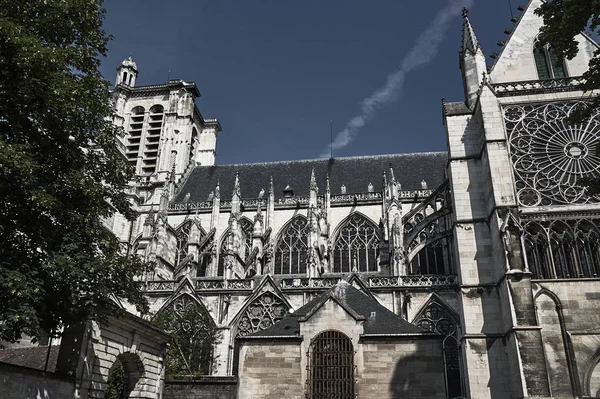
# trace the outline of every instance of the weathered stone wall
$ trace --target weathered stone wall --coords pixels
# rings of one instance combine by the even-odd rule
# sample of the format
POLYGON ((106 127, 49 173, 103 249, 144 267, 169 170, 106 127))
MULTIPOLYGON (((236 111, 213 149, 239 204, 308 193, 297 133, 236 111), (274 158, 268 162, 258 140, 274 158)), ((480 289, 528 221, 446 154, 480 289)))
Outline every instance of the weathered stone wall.
POLYGON ((163 399, 237 399, 237 386, 238 382, 236 377, 224 377, 202 376, 200 377, 185 377, 173 379, 172 378, 166 379, 163 394, 163 399))
POLYGON ((427 399, 446 398, 443 353, 440 339, 411 339, 399 341, 397 338, 384 341, 380 340, 366 340, 359 344, 363 354, 363 368, 357 372, 357 390, 359 397, 384 399, 401 398, 427 399))
POLYGON ((571 385, 575 383, 575 391, 579 387, 581 394, 593 397, 600 393, 600 281, 596 279, 584 280, 539 280, 533 285, 536 292, 536 306, 538 319, 544 339, 544 354, 548 367, 553 395, 572 393, 571 385), (569 361, 572 363, 570 367, 574 375, 569 378, 569 361))
POLYGON ((73 398, 74 392, 74 382, 66 378, 61 378, 47 372, 1 363, 0 364, 0 398, 7 399, 36 399, 40 398, 49 399, 58 399, 73 398))
POLYGON ((299 342, 261 341, 245 341, 240 348, 240 370, 245 370, 239 376, 239 389, 238 398, 269 399, 304 399, 304 382, 301 375, 301 354, 299 342))

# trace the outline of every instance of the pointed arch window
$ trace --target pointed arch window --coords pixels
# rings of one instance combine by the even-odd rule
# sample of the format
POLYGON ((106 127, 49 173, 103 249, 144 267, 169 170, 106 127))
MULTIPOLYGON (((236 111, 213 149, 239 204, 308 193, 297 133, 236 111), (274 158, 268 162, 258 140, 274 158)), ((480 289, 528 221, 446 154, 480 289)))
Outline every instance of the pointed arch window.
MULTIPOLYGON (((250 253, 252 249, 252 239, 254 228, 253 223, 248 219, 244 217, 240 219, 240 225, 243 235, 243 243, 244 247, 243 252, 239 255, 245 260, 250 253)), ((228 240, 231 234, 231 230, 229 228, 223 236, 223 238, 221 241, 218 269, 218 276, 223 276, 225 267, 225 256, 227 253, 228 240)))
POLYGON ((182 375, 201 374, 206 375, 211 373, 213 362, 213 347, 221 341, 221 333, 207 310, 204 306, 189 295, 185 294, 177 298, 168 306, 160 310, 154 317, 152 321, 169 333, 172 337, 166 360, 166 369, 167 375, 182 375))
POLYGON ((585 220, 579 221, 571 220, 542 222, 532 221, 526 224, 524 233, 525 249, 528 265, 533 278, 540 279, 573 278, 595 278, 600 276, 600 223, 596 220, 585 220))
POLYGON ((308 256, 308 223, 306 218, 302 216, 295 216, 284 228, 281 234, 275 249, 274 260, 274 274, 293 274, 306 273, 307 260, 308 256))
MULTIPOLYGON (((265 292, 247 306, 242 312, 236 325, 235 333, 235 337, 242 337, 260 331, 267 329, 282 319, 288 313, 289 308, 284 301, 272 292, 265 292)), ((234 351, 232 369, 233 376, 238 374, 239 358, 239 342, 234 339, 234 351)))
POLYGON ((309 355, 309 379, 307 383, 307 387, 309 392, 308 398, 315 399, 337 398, 342 399, 355 399, 354 372, 354 352, 352 343, 349 337, 342 333, 337 331, 324 331, 315 337, 310 344, 309 355))
POLYGON ((445 336, 442 346, 443 351, 447 397, 452 398, 463 396, 462 370, 461 366, 460 345, 457 338, 458 323, 456 319, 446 308, 436 301, 434 299, 415 320, 415 324, 429 331, 445 336))
POLYGON ((377 271, 378 266, 377 263, 378 251, 380 240, 379 230, 377 226, 363 215, 357 214, 353 214, 343 222, 336 239, 333 251, 333 272, 340 272, 344 273, 354 271, 366 272, 369 271, 377 271))
POLYGON ((538 74, 539 80, 558 78, 562 78, 567 76, 564 60, 559 58, 553 48, 549 45, 541 46, 543 45, 536 44, 534 51, 534 58, 538 74))

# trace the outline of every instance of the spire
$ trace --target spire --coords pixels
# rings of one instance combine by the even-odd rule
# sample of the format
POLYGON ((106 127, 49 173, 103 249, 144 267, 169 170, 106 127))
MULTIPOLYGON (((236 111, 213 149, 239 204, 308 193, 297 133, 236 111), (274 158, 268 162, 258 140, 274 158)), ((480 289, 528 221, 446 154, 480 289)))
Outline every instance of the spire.
POLYGON ((326 180, 326 192, 330 193, 328 192, 332 191, 330 189, 330 182, 329 175, 327 175, 326 180))
POLYGON ((214 194, 214 198, 219 199, 220 199, 220 183, 218 180, 217 183, 214 194))
POLYGON ((480 45, 473 28, 468 17, 468 10, 465 8, 463 8, 463 26, 462 43, 462 47, 461 54, 464 55, 468 50, 473 56, 480 47, 480 45))
POLYGON ((313 167, 311 171, 310 184, 310 190, 313 191, 318 191, 318 189, 315 176, 315 171, 313 167))
POLYGON ((482 83, 483 76, 487 73, 487 68, 485 56, 468 17, 468 13, 467 9, 463 9, 463 21, 462 44, 459 58, 460 60, 460 67, 463 77, 463 83, 465 95, 465 103, 472 110, 479 96, 479 89, 482 83))
POLYGON ((269 190, 269 194, 274 194, 274 185, 272 176, 270 177, 269 190))

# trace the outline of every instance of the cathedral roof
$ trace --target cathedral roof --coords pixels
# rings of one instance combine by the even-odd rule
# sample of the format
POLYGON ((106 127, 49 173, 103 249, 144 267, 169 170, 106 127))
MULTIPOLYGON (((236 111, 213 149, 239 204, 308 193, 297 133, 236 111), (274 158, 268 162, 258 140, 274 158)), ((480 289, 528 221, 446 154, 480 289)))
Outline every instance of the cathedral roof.
POLYGON ((306 160, 208 166, 198 166, 193 169, 176 196, 175 202, 182 202, 189 192, 189 202, 206 201, 219 181, 221 199, 230 199, 232 194, 236 175, 238 172, 242 198, 256 198, 261 190, 268 191, 270 178, 273 178, 275 197, 282 197, 284 189, 289 185, 295 196, 304 196, 309 194, 311 172, 314 167, 317 185, 320 193, 324 193, 327 175, 330 177, 331 195, 341 194, 341 185, 346 186, 346 194, 366 193, 370 182, 375 192, 382 192, 382 174, 393 167, 396 179, 401 185, 403 190, 420 190, 424 179, 430 189, 436 189, 444 180, 444 173, 447 161, 447 152, 427 152, 423 153, 401 154, 306 160))
POLYGON ((249 335, 244 338, 271 338, 298 337, 300 333, 300 322, 307 320, 320 309, 322 305, 330 299, 334 300, 348 313, 357 320, 364 320, 363 331, 363 336, 391 336, 414 335, 435 335, 418 326, 410 323, 392 312, 371 297, 343 280, 336 285, 269 328, 249 335))

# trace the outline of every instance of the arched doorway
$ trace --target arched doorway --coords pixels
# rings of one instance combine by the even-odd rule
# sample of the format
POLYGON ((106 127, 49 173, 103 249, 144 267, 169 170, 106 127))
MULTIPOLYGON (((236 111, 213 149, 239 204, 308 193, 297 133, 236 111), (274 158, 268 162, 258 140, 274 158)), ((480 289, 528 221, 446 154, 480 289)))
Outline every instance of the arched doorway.
POLYGON ((106 399, 124 399, 141 397, 141 388, 139 385, 140 380, 144 372, 144 367, 138 355, 130 352, 125 352, 118 356, 109 372, 107 380, 107 388, 104 397, 106 399))

